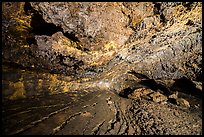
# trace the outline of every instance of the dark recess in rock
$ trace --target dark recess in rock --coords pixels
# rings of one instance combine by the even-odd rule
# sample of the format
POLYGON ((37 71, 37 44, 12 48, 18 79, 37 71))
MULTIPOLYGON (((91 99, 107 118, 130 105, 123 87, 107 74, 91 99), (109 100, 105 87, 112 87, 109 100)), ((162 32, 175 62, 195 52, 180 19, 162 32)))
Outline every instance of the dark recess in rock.
MULTIPOLYGON (((31 4, 29 2, 25 2, 24 8, 25 12, 27 15, 32 14, 33 14, 31 20, 31 24, 32 30, 30 32, 31 34, 36 35, 44 35, 51 36, 55 33, 60 31, 61 33, 62 31, 63 35, 74 42, 79 42, 78 38, 74 35, 76 34, 70 33, 64 33, 62 28, 59 26, 54 25, 53 23, 49 23, 45 22, 45 21, 40 13, 36 11, 36 10, 32 8, 31 4)), ((34 38, 29 38, 28 41, 29 44, 34 43, 32 44, 36 44, 36 42, 34 42, 34 38)))
POLYGON ((127 88, 126 88, 122 91, 119 93, 119 96, 126 98, 128 98, 128 95, 132 93, 134 90, 134 89, 129 87, 127 88))
POLYGON ((114 135, 153 135, 202 134, 202 55, 202 15, 202 3, 176 2, 119 2, 101 3, 95 2, 91 3, 81 2, 18 2, 12 3, 2 2, 2 23, 2 66, 3 70, 2 81, 2 108, 3 134, 9 135, 36 134, 61 135, 73 134, 114 135))
POLYGON ((45 22, 43 18, 42 17, 39 12, 38 12, 32 8, 29 2, 26 2, 24 6, 25 13, 28 15, 31 14, 33 14, 31 20, 31 24, 32 30, 29 32, 34 34, 32 35, 46 35, 50 36, 59 31, 61 31, 61 28, 54 25, 55 24, 45 22))
POLYGON ((192 82, 192 81, 185 77, 183 77, 174 81, 176 82, 172 85, 171 90, 183 92, 190 95, 195 96, 201 99, 202 99, 202 91, 200 91, 200 90, 196 88, 196 84, 192 82))
POLYGON ((133 70, 127 72, 130 74, 134 74, 133 75, 140 79, 149 79, 146 75, 139 73, 138 73, 133 70))
POLYGON ((193 3, 191 2, 185 2, 184 1, 183 6, 187 7, 187 10, 191 10, 193 3))
POLYGON ((187 20, 189 21, 185 24, 188 25, 194 25, 194 22, 191 20, 187 20))
POLYGON ((153 9, 154 13, 155 14, 160 14, 161 4, 159 3, 152 2, 154 3, 154 11, 153 9))

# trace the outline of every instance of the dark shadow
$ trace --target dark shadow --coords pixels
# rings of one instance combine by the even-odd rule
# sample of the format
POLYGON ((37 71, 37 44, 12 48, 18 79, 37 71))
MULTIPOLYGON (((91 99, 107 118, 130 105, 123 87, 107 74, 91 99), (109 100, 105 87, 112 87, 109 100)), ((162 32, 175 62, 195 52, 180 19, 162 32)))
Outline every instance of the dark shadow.
POLYGON ((162 84, 157 84, 159 90, 160 89, 164 95, 169 95, 173 93, 171 90, 164 85, 162 84))
POLYGON ((171 104, 177 105, 177 103, 175 98, 168 98, 168 102, 173 103, 171 104))
POLYGON ((152 2, 154 3, 154 7, 153 11, 155 15, 160 13, 161 8, 161 4, 159 3, 152 2))
POLYGON ((60 26, 56 26, 56 25, 52 23, 48 23, 44 20, 42 16, 39 12, 32 8, 31 4, 29 2, 25 2, 24 9, 26 15, 31 15, 31 13, 33 14, 31 20, 31 26, 32 30, 30 32, 31 34, 36 35, 44 35, 51 36, 55 33, 58 32, 62 32, 64 36, 73 41, 74 42, 79 42, 79 39, 74 35, 76 34, 70 33, 64 33, 62 28, 60 26))
POLYGON ((132 93, 135 89, 133 89, 129 87, 123 90, 123 91, 119 93, 119 96, 126 98, 128 98, 128 95, 132 93))
POLYGON ((184 25, 189 25, 190 26, 194 25, 194 22, 193 21, 189 19, 187 23, 184 25))
POLYGON ((124 89, 124 90, 119 93, 119 96, 127 98, 129 94, 130 94, 136 89, 144 87, 144 88, 148 88, 154 91, 158 91, 159 89, 159 92, 163 92, 161 93, 165 95, 170 95, 172 92, 164 85, 166 84, 158 83, 153 79, 151 79, 145 75, 140 73, 138 73, 133 70, 129 71, 128 72, 128 73, 133 75, 139 79, 140 79, 142 80, 138 82, 134 80, 129 80, 127 79, 125 80, 129 86, 129 87, 124 89))
POLYGON ((7 60, 3 58, 4 59, 1 59, 5 61, 2 61, 2 65, 4 65, 12 68, 24 70, 29 71, 33 71, 37 72, 48 73, 49 71, 45 69, 37 67, 26 67, 20 64, 13 62, 7 61, 7 60))
POLYGON ((155 80, 153 79, 149 79, 147 80, 143 80, 138 83, 140 84, 155 91, 159 89, 159 87, 155 80))
POLYGON ((193 2, 183 2, 182 4, 185 8, 186 6, 186 10, 190 11, 193 5, 193 2))
MULTIPOLYGON (((197 73, 196 81, 202 82, 203 77, 202 72, 198 74, 197 73)), ((202 65, 197 66, 201 68, 202 68, 202 65)))
POLYGON ((155 91, 159 90, 163 93, 161 94, 168 95, 172 94, 172 91, 164 85, 159 83, 159 84, 153 79, 149 79, 147 80, 143 80, 138 83, 148 88, 150 88, 150 89, 155 91))
POLYGON ((139 73, 138 73, 133 70, 127 72, 130 74, 131 74, 140 79, 149 79, 146 75, 139 73))
POLYGON ((138 73, 133 70, 132 70, 127 73, 131 74, 140 79, 144 79, 139 82, 138 83, 138 84, 143 86, 144 87, 150 88, 151 89, 155 91, 159 90, 163 93, 161 94, 170 95, 172 93, 165 85, 158 83, 153 79, 151 79, 145 75, 140 73, 138 73))
POLYGON ((27 36, 26 41, 30 46, 32 44, 37 45, 37 42, 34 37, 28 37, 27 36))
MULTIPOLYGON (((74 33, 62 33, 64 34, 64 36, 68 38, 74 42, 80 42, 78 38, 76 37, 74 33)), ((62 31, 63 32, 63 29, 62 31)))
MULTIPOLYGON (((29 32, 32 33, 35 35, 46 35, 51 36, 55 33, 59 31, 62 31, 62 28, 60 27, 55 26, 54 24, 45 22, 45 21, 42 16, 42 14, 41 16, 38 12, 33 9, 30 9, 34 12, 33 13, 31 20, 31 24, 32 30, 29 32)), ((30 8, 32 8, 31 5, 30 8)))
POLYGON ((152 2, 154 3, 154 7, 153 11, 155 15, 159 14, 160 16, 160 22, 165 24, 167 21, 164 15, 161 10, 161 4, 159 3, 152 2))
POLYGON ((175 80, 175 83, 171 86, 173 87, 170 87, 171 90, 176 91, 183 92, 183 93, 191 95, 202 99, 202 91, 200 89, 196 88, 196 84, 195 84, 190 80, 185 77, 182 77, 182 78, 175 80))

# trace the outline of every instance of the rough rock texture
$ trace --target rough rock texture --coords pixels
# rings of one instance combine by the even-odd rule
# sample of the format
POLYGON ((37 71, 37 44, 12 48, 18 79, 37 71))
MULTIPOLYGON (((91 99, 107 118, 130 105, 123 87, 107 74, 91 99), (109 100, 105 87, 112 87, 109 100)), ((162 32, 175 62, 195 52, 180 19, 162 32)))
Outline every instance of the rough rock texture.
POLYGON ((2 2, 2 44, 3 75, 2 80, 3 88, 3 134, 138 134, 202 134, 202 97, 202 85, 201 81, 202 69, 202 3, 198 2, 95 2, 13 2, 2 2))
POLYGON ((102 49, 103 45, 112 41, 119 45, 123 45, 133 31, 129 28, 127 26, 129 20, 127 16, 123 15, 121 8, 120 3, 113 3, 107 2, 103 3, 97 2, 86 3, 88 2, 81 3, 75 2, 77 3, 67 2, 63 3, 61 2, 57 3, 47 2, 43 3, 32 3, 31 5, 37 10, 42 13, 43 17, 46 21, 46 22, 55 24, 57 26, 61 26, 65 33, 73 34, 80 42, 84 46, 82 47, 91 50, 97 50, 102 49))
POLYGON ((92 135, 161 135, 189 135, 202 134, 202 100, 194 96, 190 96, 181 92, 178 92, 178 98, 184 98, 190 102, 190 109, 176 104, 169 99, 167 104, 158 103, 149 98, 153 94, 159 94, 156 91, 143 88, 140 90, 135 90, 135 92, 141 92, 142 95, 140 100, 129 97, 127 98, 121 97, 108 91, 90 87, 87 85, 85 89, 78 91, 68 91, 66 87, 72 78, 62 75, 43 73, 36 73, 31 71, 3 66, 3 93, 2 116, 3 134, 11 135, 15 134, 22 135, 75 135, 79 134, 92 135), (14 88, 12 87, 19 85, 19 88, 14 88))
MULTIPOLYGON (((42 2, 38 3, 28 3, 23 6, 27 8, 26 13, 21 15, 23 3, 16 3, 21 7, 14 9, 19 11, 20 16, 15 14, 3 13, 3 31, 8 30, 14 31, 21 34, 17 36, 10 32, 2 33, 14 38, 9 39, 3 35, 3 41, 7 47, 2 53, 5 58, 26 66, 32 64, 38 68, 44 69, 58 73, 64 73, 72 76, 75 72, 86 76, 86 70, 90 70, 97 71, 98 67, 106 70, 111 67, 110 65, 120 62, 128 62, 135 71, 146 75, 151 78, 173 79, 180 78, 184 76, 192 80, 201 79, 202 51, 202 38, 201 3, 177 3, 173 4, 169 3, 95 3, 57 3, 42 2), (18 54, 23 53, 23 57, 14 60, 12 56, 17 54, 14 47, 10 51, 8 47, 14 44, 16 40, 18 45, 24 45, 27 49, 22 49, 17 46, 18 54), (52 26, 53 31, 48 35, 44 36, 46 29, 39 32, 45 25, 52 26), (38 23, 37 19, 42 20, 42 28, 29 22, 38 23), (19 28, 28 25, 23 28, 15 30, 11 27, 19 28), (39 60, 46 60, 41 63, 42 67, 39 64, 39 60), (32 32, 27 29, 33 26, 32 32), (69 60, 74 67, 70 67, 69 60), (22 18, 29 18, 23 21, 22 18), (14 21, 21 24, 12 23, 14 21), (68 49, 63 49, 66 45, 68 49), (27 38, 29 36, 32 41, 27 38)), ((6 4, 2 6, 8 8, 6 4)))

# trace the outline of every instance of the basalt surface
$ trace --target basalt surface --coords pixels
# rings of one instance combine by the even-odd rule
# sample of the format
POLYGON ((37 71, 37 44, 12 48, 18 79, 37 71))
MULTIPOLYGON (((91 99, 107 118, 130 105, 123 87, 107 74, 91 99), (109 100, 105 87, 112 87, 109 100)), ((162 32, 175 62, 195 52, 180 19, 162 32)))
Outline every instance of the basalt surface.
POLYGON ((202 3, 198 2, 127 2, 6 2, 2 2, 2 116, 3 134, 43 134, 47 135, 88 134, 144 135, 183 134, 202 134, 202 54, 202 3))

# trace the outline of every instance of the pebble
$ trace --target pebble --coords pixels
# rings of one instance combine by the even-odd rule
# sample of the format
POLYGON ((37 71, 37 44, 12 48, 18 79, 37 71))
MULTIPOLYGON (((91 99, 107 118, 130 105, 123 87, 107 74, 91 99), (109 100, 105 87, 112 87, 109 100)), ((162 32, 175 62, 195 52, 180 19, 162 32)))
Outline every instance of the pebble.
POLYGON ((177 99, 178 97, 178 92, 174 93, 168 96, 170 97, 167 98, 177 99))
POLYGON ((145 95, 149 94, 153 92, 153 90, 145 88, 137 88, 139 89, 135 89, 133 93, 129 95, 128 94, 128 98, 135 99, 139 99, 143 96, 147 96, 145 95))
POLYGON ((112 103, 112 101, 108 101, 108 105, 111 105, 112 103))
POLYGON ((182 98, 177 98, 176 101, 177 105, 184 107, 188 107, 189 109, 190 105, 189 102, 186 100, 182 98))
MULTIPOLYGON (((152 101, 160 103, 159 102, 166 102, 168 100, 167 97, 159 92, 155 92, 151 94, 150 97, 152 97, 152 101)), ((162 103, 162 104, 163 104, 164 103, 162 103)))
POLYGON ((172 113, 176 116, 180 115, 179 114, 176 110, 172 113))

